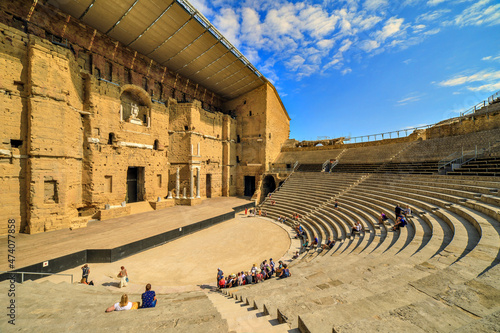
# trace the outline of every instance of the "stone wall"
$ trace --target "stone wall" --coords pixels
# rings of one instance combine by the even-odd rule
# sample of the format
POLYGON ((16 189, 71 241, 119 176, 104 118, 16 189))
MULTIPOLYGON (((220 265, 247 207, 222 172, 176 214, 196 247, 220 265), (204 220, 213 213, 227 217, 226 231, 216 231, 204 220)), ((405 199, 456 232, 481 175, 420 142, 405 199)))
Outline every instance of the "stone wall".
POLYGON ((289 133, 289 123, 290 119, 275 90, 270 83, 266 84, 258 88, 224 104, 224 108, 233 111, 236 116, 237 121, 236 138, 236 147, 235 151, 237 176, 236 181, 236 193, 239 195, 245 195, 245 176, 250 177, 255 177, 255 189, 259 189, 259 182, 263 173, 277 157, 280 151, 281 145, 288 139, 289 133))
POLYGON ((0 211, 0 234, 7 234, 7 220, 13 217, 16 221, 16 231, 22 230, 26 227, 27 177, 28 162, 26 158, 27 154, 27 130, 28 108, 26 88, 27 84, 27 46, 28 38, 26 34, 14 28, 0 26, 0 84, 0 116, 1 120, 0 131, 0 200, 2 207, 0 211))
POLYGON ((43 1, 38 2, 32 16, 28 19, 32 2, 17 0, 10 3, 0 2, 0 114, 2 118, 0 148, 0 197, 2 204, 0 234, 6 234, 8 218, 16 218, 16 231, 31 233, 86 226, 88 220, 98 218, 107 205, 115 206, 136 200, 155 201, 176 189, 177 168, 179 168, 179 195, 185 187, 189 197, 191 185, 195 196, 198 183, 200 198, 174 201, 178 203, 197 204, 202 198, 244 194, 244 176, 254 176, 256 185, 269 162, 273 160, 283 141, 289 137, 289 119, 274 88, 265 84, 235 101, 223 101, 219 96, 142 56, 59 11, 43 1))

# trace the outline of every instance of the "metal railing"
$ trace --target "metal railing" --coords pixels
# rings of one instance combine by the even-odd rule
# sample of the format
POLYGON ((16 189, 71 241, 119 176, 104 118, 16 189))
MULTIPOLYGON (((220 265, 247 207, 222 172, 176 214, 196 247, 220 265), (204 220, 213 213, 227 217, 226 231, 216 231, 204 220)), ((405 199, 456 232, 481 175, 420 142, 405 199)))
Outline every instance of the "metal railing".
POLYGON ((4 271, 0 271, 0 274, 6 273, 9 274, 20 274, 21 276, 21 283, 25 282, 24 281, 24 275, 53 275, 66 276, 70 276, 71 282, 72 285, 73 283, 73 274, 54 273, 47 273, 29 272, 20 272, 4 271))
POLYGON ((460 116, 463 116, 468 115, 474 113, 484 107, 492 104, 496 102, 500 99, 500 91, 497 92, 493 94, 485 100, 479 103, 465 111, 460 113, 460 116))
MULTIPOLYGON (((322 172, 326 172, 326 168, 329 163, 330 165, 330 159, 326 160, 322 165, 322 172)), ((332 162, 328 171, 331 172, 332 169, 338 164, 338 160, 334 160, 333 164, 332 162)))
POLYGON ((432 124, 430 125, 426 125, 415 127, 405 128, 405 129, 388 132, 367 135, 355 137, 350 137, 345 139, 343 143, 352 143, 353 140, 354 143, 361 142, 367 142, 388 139, 403 138, 408 136, 409 134, 411 135, 415 130, 426 129, 430 128, 436 124, 432 124))
MULTIPOLYGON (((424 125, 416 127, 411 127, 399 130, 381 133, 375 134, 366 135, 354 137, 350 137, 343 139, 344 143, 370 142, 373 141, 388 139, 402 138, 407 137, 410 133, 410 135, 416 130, 424 129, 428 129, 434 126, 439 123, 424 125)), ((471 114, 479 110, 484 107, 500 101, 500 90, 489 97, 487 99, 460 113, 460 117, 466 116, 471 114)))
POLYGON ((500 91, 497 92, 488 98, 488 104, 492 104, 496 102, 499 102, 500 100, 500 91))
POLYGON ((482 148, 478 149, 476 145, 474 150, 464 151, 462 146, 462 152, 456 152, 443 159, 439 161, 438 166, 438 171, 444 170, 445 172, 448 165, 452 171, 460 167, 464 164, 470 161, 483 156, 490 152, 493 147, 490 142, 487 148, 482 148))

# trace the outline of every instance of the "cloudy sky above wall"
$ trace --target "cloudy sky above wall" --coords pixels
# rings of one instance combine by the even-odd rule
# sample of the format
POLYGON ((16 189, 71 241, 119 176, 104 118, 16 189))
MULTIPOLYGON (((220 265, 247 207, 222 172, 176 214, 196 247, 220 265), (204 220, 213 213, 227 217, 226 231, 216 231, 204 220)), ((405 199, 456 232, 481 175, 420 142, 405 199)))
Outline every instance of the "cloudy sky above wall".
POLYGON ((275 85, 292 120, 290 137, 300 140, 314 140, 318 137, 358 136, 393 131, 425 124, 431 124, 452 117, 482 101, 500 89, 500 3, 496 0, 319 0, 301 1, 279 0, 190 0, 192 4, 203 14, 275 85))

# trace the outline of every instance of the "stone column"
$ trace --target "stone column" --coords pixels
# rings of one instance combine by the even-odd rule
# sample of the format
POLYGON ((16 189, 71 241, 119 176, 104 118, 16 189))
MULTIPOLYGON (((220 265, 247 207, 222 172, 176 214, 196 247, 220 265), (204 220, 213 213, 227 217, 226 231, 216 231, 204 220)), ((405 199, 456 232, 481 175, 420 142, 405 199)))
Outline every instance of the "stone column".
POLYGON ((176 180, 176 199, 179 199, 180 197, 180 176, 179 167, 177 167, 176 180))
POLYGON ((190 167, 190 194, 189 198, 192 199, 194 198, 194 185, 193 187, 194 177, 193 169, 194 168, 190 167))
POLYGON ((200 198, 200 168, 197 168, 197 176, 196 193, 196 198, 200 198))

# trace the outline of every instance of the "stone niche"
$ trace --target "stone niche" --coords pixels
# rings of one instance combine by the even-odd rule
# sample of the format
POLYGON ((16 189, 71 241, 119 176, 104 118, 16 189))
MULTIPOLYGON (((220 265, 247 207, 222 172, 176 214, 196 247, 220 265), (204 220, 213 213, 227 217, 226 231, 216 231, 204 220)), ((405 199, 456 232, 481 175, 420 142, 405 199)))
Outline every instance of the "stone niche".
POLYGON ((147 92, 140 88, 136 86, 125 86, 122 91, 120 98, 121 104, 120 109, 120 113, 121 121, 128 122, 132 124, 150 127, 151 109, 151 100, 147 92))

